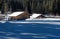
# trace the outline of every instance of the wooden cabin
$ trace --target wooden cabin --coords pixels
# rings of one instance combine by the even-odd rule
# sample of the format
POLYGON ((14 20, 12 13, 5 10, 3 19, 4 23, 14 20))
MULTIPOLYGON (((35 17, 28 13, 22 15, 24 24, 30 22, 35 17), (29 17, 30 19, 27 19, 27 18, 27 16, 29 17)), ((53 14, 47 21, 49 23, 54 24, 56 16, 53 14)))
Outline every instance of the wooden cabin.
MULTIPOLYGON (((30 18, 30 14, 29 13, 24 11, 25 12, 23 12, 20 14, 16 16, 10 15, 9 18, 10 16, 9 20, 26 20, 24 19, 30 18)), ((16 12, 16 14, 17 14, 17 13, 16 12)))

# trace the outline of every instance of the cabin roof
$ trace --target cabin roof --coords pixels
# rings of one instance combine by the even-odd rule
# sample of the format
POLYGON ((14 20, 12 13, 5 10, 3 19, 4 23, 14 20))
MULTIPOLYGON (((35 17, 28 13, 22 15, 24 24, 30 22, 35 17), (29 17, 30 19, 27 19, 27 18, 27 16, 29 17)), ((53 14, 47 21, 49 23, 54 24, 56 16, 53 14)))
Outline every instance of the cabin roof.
POLYGON ((20 12, 14 12, 8 16, 17 16, 23 13, 24 11, 20 12))
POLYGON ((30 15, 30 18, 35 18, 41 15, 42 14, 38 14, 34 13, 34 15, 33 13, 31 17, 30 15))

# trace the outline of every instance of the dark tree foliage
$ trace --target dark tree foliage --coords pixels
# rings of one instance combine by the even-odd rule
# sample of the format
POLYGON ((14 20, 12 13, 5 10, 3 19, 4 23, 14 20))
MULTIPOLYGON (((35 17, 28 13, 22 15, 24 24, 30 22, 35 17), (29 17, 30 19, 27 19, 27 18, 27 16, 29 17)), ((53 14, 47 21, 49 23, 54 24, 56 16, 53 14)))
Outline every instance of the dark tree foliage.
POLYGON ((13 13, 15 11, 19 11, 23 10, 23 4, 16 1, 17 2, 11 1, 11 6, 13 13))
MULTIPOLYGON (((27 7, 27 11, 30 13, 34 13, 32 12, 37 13, 48 14, 52 13, 50 14, 54 13, 53 14, 59 13, 60 15, 60 0, 9 0, 8 4, 9 3, 8 5, 12 6, 11 7, 12 11, 17 11, 26 10, 27 7)), ((1 0, 0 3, 1 4, 1 0)), ((1 8, 0 9, 1 11, 1 8)), ((1 7, 1 5, 0 6, 1 7)))
POLYGON ((31 14, 32 14, 31 5, 31 1, 27 1, 27 11, 31 14))

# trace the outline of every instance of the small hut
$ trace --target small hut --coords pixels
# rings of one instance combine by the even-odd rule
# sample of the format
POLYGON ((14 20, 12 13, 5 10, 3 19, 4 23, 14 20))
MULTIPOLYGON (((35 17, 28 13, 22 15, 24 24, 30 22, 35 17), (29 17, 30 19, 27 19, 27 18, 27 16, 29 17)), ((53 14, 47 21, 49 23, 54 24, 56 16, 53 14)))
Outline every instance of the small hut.
POLYGON ((13 13, 9 15, 9 20, 24 20, 30 17, 30 14, 24 11, 22 12, 13 12, 13 13))

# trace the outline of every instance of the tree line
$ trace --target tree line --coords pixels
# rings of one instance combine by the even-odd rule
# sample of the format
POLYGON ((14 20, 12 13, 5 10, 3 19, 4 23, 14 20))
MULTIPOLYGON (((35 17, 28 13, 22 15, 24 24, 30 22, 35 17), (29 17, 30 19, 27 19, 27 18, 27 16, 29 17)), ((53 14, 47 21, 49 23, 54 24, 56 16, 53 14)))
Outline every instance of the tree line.
MULTIPOLYGON (((12 10, 12 11, 16 11, 27 10, 28 11, 29 10, 33 13, 37 13, 48 14, 52 14, 57 15, 55 14, 60 14, 60 0, 7 0, 7 2, 9 6, 9 8, 13 9, 12 10), (10 6, 11 6, 12 7, 10 7, 10 6)), ((0 2, 0 8, 1 6, 1 0, 0 2)))

